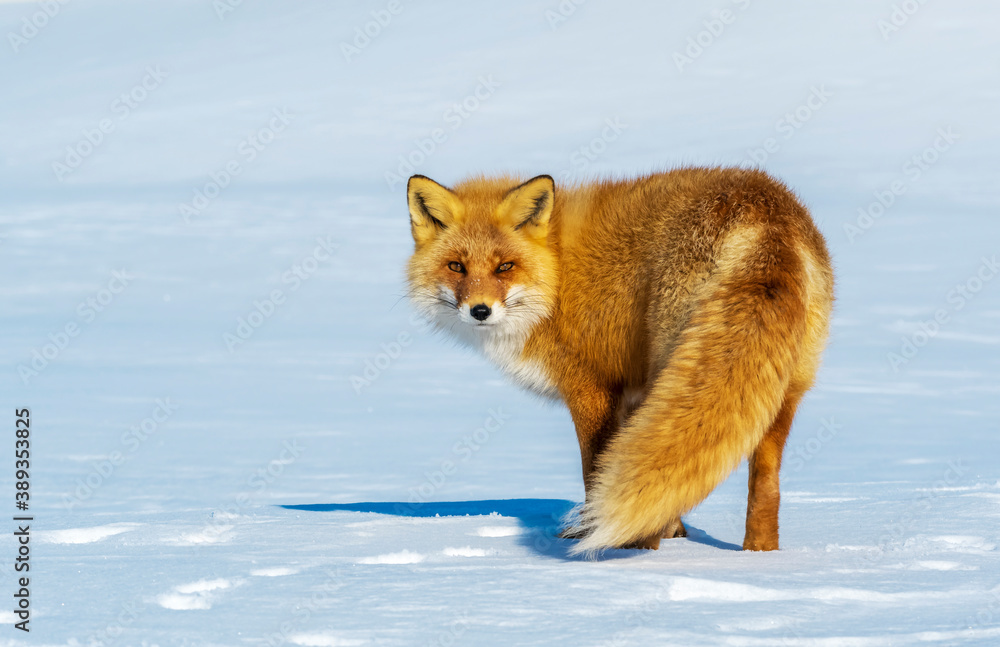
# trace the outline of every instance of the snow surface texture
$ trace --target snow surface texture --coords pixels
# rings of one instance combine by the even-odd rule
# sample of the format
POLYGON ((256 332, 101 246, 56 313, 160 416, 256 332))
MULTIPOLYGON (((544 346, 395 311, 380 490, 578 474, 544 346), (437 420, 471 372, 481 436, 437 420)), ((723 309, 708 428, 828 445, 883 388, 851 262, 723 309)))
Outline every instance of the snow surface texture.
MULTIPOLYGON (((13 628, 13 521, 3 533, 0 645, 829 645, 1000 644, 1000 285, 991 266, 1000 251, 997 170, 1000 63, 995 2, 611 2, 395 3, 203 2, 67 2, 28 38, 39 3, 0 2, 0 253, 4 427, 13 430, 14 408, 32 408, 32 633, 13 628), (423 330, 403 297, 402 269, 411 247, 402 182, 385 174, 423 173, 448 184, 471 172, 509 170, 573 180, 687 164, 761 164, 798 190, 828 238, 839 275, 833 334, 818 383, 801 408, 785 456, 780 553, 739 553, 745 513, 745 466, 686 518, 691 534, 653 552, 615 551, 596 563, 567 558, 568 541, 553 538, 558 518, 583 496, 574 431, 566 411, 519 393, 488 365, 423 330), (36 351, 54 356, 34 375, 20 376, 36 351)), ((2 442, 3 492, 13 500, 13 433, 2 442)))

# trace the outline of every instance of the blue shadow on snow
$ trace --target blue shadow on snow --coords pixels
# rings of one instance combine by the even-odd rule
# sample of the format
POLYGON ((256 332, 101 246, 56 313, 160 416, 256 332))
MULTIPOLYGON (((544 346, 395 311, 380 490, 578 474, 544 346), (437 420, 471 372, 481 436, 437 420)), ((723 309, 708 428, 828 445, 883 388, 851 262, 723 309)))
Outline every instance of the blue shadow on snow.
POLYGON ((518 518, 525 527, 539 527, 559 523, 563 516, 576 505, 573 501, 554 499, 509 499, 503 500, 459 501, 443 502, 376 502, 333 504, 281 505, 286 509, 320 512, 344 511, 374 513, 408 517, 471 516, 489 515, 495 513, 505 517, 518 518))
MULTIPOLYGON (((563 517, 577 504, 571 501, 558 499, 508 499, 495 500, 432 502, 378 502, 284 505, 278 506, 284 509, 315 512, 334 512, 339 511, 369 513, 408 517, 487 516, 495 513, 505 517, 517 518, 526 531, 519 538, 520 544, 541 554, 558 559, 577 560, 568 553, 573 541, 556 537, 563 526, 563 517)), ((740 546, 713 538, 705 532, 686 523, 689 541, 725 550, 741 550, 740 546)), ((632 550, 605 551, 603 559, 625 558, 639 552, 632 550)))

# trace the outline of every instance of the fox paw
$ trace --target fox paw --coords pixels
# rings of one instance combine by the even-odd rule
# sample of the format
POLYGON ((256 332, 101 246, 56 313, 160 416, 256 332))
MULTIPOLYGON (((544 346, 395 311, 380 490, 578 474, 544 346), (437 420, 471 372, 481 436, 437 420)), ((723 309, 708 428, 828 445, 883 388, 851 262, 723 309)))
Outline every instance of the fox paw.
POLYGON ((621 547, 624 549, 637 549, 658 550, 661 537, 656 536, 636 541, 621 547))
POLYGON ((662 538, 666 539, 687 537, 688 535, 685 527, 680 519, 677 519, 669 524, 663 531, 662 538))
POLYGON ((748 551, 772 551, 780 549, 777 536, 751 536, 748 534, 745 538, 743 544, 743 550, 748 551))

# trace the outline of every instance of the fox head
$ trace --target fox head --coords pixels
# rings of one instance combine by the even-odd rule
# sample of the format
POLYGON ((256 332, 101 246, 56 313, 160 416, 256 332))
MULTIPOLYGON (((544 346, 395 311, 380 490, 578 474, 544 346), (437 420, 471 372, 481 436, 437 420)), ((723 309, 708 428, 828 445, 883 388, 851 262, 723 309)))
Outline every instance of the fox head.
POLYGON ((525 335, 537 323, 549 315, 553 307, 558 277, 555 252, 549 244, 550 219, 555 205, 555 187, 551 176, 542 175, 522 183, 506 178, 491 179, 475 178, 449 189, 423 176, 415 175, 408 181, 407 196, 415 250, 409 262, 408 274, 411 300, 417 308, 434 323, 463 337, 487 335, 525 335))

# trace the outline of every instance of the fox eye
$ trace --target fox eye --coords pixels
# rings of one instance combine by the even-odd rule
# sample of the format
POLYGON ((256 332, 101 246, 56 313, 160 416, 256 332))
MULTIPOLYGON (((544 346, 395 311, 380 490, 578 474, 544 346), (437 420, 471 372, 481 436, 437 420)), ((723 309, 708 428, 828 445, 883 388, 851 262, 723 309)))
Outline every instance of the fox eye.
POLYGON ((452 261, 448 263, 448 268, 455 272, 461 273, 465 273, 465 268, 461 263, 452 261))
POLYGON ((510 262, 506 262, 497 267, 496 273, 505 272, 513 268, 514 263, 510 262))

